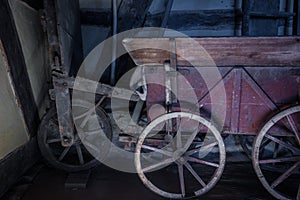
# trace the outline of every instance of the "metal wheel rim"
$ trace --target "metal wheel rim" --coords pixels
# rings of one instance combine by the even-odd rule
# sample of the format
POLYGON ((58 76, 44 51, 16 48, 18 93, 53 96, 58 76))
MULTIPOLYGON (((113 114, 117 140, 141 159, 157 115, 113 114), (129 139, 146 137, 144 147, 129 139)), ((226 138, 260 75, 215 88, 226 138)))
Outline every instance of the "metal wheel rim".
MULTIPOLYGON (((280 120, 289 115, 293 114, 297 112, 300 112, 300 106, 295 106, 281 112, 276 115, 270 120, 268 121, 257 136, 254 143, 254 146, 252 154, 252 160, 254 169, 259 179, 268 192, 278 199, 291 199, 291 198, 275 190, 275 189, 271 187, 269 183, 266 179, 261 169, 259 161, 260 149, 260 147, 264 138, 268 131, 269 130, 280 120)), ((300 199, 299 195, 296 199, 300 199)), ((298 192, 299 194, 299 190, 298 188, 298 192)), ((300 189, 300 184, 299 187, 300 189)))
POLYGON ((136 169, 140 178, 145 185, 151 190, 156 193, 164 197, 169 198, 181 199, 192 198, 202 195, 206 193, 214 187, 220 178, 223 172, 225 165, 226 156, 225 147, 222 137, 218 130, 209 122, 200 116, 189 113, 181 112, 174 112, 172 113, 166 114, 159 117, 152 121, 144 130, 140 136, 138 141, 136 150, 135 155, 135 163, 136 169), (219 149, 220 165, 215 172, 213 177, 206 186, 199 190, 195 192, 195 196, 189 197, 185 197, 181 194, 171 193, 164 191, 158 188, 148 180, 146 176, 143 172, 140 159, 141 148, 140 148, 149 131, 151 131, 156 125, 160 123, 160 121, 166 119, 177 118, 178 116, 183 117, 189 118, 199 122, 203 124, 211 130, 216 138, 218 142, 219 149))

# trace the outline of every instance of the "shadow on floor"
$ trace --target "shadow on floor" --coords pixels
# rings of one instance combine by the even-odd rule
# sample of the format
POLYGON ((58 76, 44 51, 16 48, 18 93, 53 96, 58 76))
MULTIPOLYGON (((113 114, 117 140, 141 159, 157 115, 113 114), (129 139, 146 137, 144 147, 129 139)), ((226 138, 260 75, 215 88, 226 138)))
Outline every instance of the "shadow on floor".
MULTIPOLYGON (((102 165, 92 170, 86 189, 79 189, 75 190, 69 189, 65 189, 64 185, 68 175, 67 173, 49 168, 43 165, 38 165, 43 167, 37 167, 31 171, 36 174, 34 178, 27 184, 17 184, 17 186, 11 189, 9 193, 2 199, 43 200, 121 200, 119 199, 126 200, 157 200, 164 199, 149 191, 141 182, 137 175, 119 172, 102 165)), ((230 199, 236 200, 245 199, 250 200, 269 199, 273 199, 265 190, 257 178, 252 168, 251 163, 246 162, 242 163, 227 163, 224 173, 219 183, 207 194, 201 197, 201 199, 217 200, 230 199)))

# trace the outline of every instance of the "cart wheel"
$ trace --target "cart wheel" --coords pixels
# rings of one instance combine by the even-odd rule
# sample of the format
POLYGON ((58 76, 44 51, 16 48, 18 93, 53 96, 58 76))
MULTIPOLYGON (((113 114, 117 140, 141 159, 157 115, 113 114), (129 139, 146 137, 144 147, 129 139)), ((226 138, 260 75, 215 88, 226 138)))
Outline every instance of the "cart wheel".
POLYGON ((255 140, 252 156, 253 156, 253 165, 258 177, 266 189, 275 197, 279 199, 300 199, 300 143, 299 139, 300 127, 300 106, 296 106, 285 110, 276 115, 267 122, 258 135, 255 140), (276 168, 276 172, 270 172, 269 168, 272 170, 276 168))
POLYGON ((223 172, 225 164, 225 146, 220 133, 210 122, 199 116, 190 113, 180 112, 175 112, 160 116, 150 123, 142 132, 137 143, 135 157, 135 164, 137 172, 141 180, 149 189, 161 196, 174 199, 189 198, 193 198, 204 194, 214 187, 220 178, 223 172))
MULTIPOLYGON (((93 168, 99 164, 98 160, 93 157, 84 146, 76 131, 75 134, 75 140, 74 144, 70 147, 66 147, 66 148, 61 145, 61 141, 58 124, 56 108, 52 107, 44 117, 39 128, 38 135, 38 143, 42 154, 47 163, 54 167, 65 171, 72 172, 87 170, 93 168)), ((111 139, 111 126, 105 112, 101 108, 97 108, 96 110, 99 122, 102 124, 103 130, 98 132, 100 134, 105 132, 106 136, 111 139)), ((88 109, 81 103, 77 105, 82 109, 88 109)))

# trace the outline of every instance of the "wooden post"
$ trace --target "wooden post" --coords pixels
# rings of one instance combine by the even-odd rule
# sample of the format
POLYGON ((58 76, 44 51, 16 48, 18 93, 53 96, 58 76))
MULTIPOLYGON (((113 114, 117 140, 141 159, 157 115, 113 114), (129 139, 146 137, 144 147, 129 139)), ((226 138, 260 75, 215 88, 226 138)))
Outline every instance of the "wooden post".
MULTIPOLYGON (((293 34, 292 31, 293 20, 293 16, 286 18, 286 22, 285 35, 288 35, 289 36, 293 34)), ((294 0, 288 0, 287 3, 286 12, 293 13, 294 7, 294 0)))
POLYGON ((240 15, 240 13, 242 9, 242 0, 235 0, 235 36, 241 36, 242 34, 242 21, 240 15))
POLYGON ((296 31, 297 30, 296 34, 299 35, 300 35, 300 0, 299 0, 295 2, 296 4, 296 11, 297 13, 296 18, 297 20, 296 21, 297 27, 296 31))
POLYGON ((135 28, 143 27, 142 26, 145 20, 146 15, 150 6, 151 5, 153 0, 134 0, 130 1, 122 1, 122 2, 119 7, 118 16, 118 33, 135 28))
POLYGON ((250 32, 249 28, 250 26, 249 27, 250 20, 251 4, 251 0, 243 0, 243 6, 242 4, 243 12, 243 17, 242 34, 244 36, 249 36, 250 32))

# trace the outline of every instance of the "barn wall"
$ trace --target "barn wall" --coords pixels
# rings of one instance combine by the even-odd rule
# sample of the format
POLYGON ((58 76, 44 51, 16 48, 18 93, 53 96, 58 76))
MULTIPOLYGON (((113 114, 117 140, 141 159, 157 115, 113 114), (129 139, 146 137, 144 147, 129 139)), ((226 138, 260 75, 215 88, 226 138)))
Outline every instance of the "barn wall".
MULTIPOLYGON (((15 97, 14 91, 9 78, 9 74, 7 72, 7 66, 5 66, 5 59, 2 55, 0 58, 0 83, 1 87, 0 94, 0 149, 0 159, 4 158, 7 155, 15 149, 28 142, 29 138, 28 134, 20 107, 19 107, 15 97)), ((1 55, 5 54, 1 51, 1 55)))
MULTIPOLYGON (((32 88, 36 105, 38 106, 40 115, 41 117, 45 112, 45 98, 47 97, 48 87, 46 83, 49 79, 48 67, 46 63, 46 50, 39 16, 38 11, 33 9, 23 2, 18 0, 10 0, 10 5, 21 45, 27 69, 28 74, 32 88)), ((15 81, 9 79, 9 75, 7 72, 11 66, 4 60, 8 59, 3 55, 0 59, 0 83, 1 87, 0 104, 0 160, 16 149, 29 141, 29 133, 26 126, 23 114, 19 105, 19 102, 16 102, 16 98, 19 98, 15 91, 13 87, 23 87, 19 84, 14 86, 10 83, 15 81)), ((1 53, 5 56, 5 51, 1 53)), ((23 101, 23 99, 18 99, 18 101, 23 101)))
POLYGON ((36 104, 39 110, 40 118, 45 114, 45 98, 47 97, 49 85, 46 82, 50 80, 49 69, 47 62, 46 51, 44 35, 39 14, 38 12, 29 6, 25 3, 19 0, 10 0, 10 4, 16 27, 20 41, 25 60, 25 62, 33 93, 36 104))
POLYGON ((0 181, 0 197, 20 176, 40 159, 40 155, 35 136, 39 120, 45 112, 48 94, 49 68, 47 64, 46 48, 44 40, 43 30, 40 19, 39 12, 20 0, 3 0, 0 4, 0 8, 6 12, 3 16, 2 23, 9 23, 6 28, 9 33, 1 32, 0 39, 2 43, 0 50, 0 83, 1 87, 0 92, 0 181))

